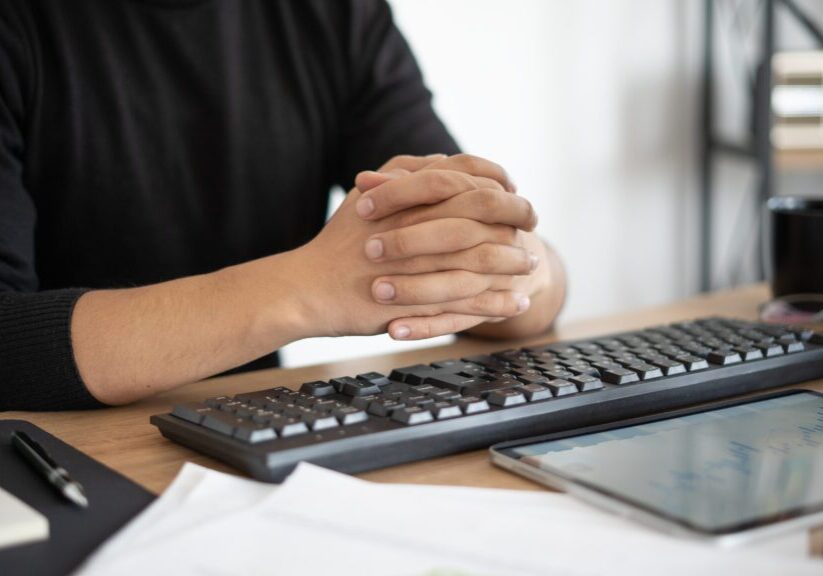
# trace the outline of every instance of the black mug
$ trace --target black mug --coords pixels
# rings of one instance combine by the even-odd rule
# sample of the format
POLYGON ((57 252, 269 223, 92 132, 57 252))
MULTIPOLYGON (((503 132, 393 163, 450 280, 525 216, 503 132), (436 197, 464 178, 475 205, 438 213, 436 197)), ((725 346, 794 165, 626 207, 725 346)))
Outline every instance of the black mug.
MULTIPOLYGON (((767 204, 769 221, 770 239, 767 244, 771 250, 768 261, 773 298, 807 295, 823 295, 823 199, 817 199, 793 197, 772 197, 767 204)), ((795 305, 810 311, 821 308, 820 298, 810 298, 805 303, 802 297, 796 299, 795 305)))

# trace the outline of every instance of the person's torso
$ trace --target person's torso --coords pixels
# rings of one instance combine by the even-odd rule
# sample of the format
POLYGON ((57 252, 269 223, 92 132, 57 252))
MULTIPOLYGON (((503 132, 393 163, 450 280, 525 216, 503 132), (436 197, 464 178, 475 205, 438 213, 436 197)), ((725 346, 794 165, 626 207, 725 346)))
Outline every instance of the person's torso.
POLYGON ((36 253, 41 289, 70 286, 111 287, 142 284, 210 270, 295 247, 308 240, 323 223, 335 160, 339 111, 344 91, 345 65, 337 50, 341 42, 333 9, 317 8, 323 2, 300 2, 213 0, 201 2, 143 2, 127 0, 51 1, 33 2, 25 8, 34 75, 32 97, 26 114, 24 182, 37 206, 36 253))

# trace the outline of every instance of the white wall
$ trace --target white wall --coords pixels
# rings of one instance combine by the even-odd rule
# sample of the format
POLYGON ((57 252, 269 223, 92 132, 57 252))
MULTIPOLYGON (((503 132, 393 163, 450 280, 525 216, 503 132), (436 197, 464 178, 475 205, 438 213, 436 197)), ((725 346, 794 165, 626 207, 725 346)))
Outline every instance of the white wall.
MULTIPOLYGON (((540 215, 539 233, 557 247, 566 262, 570 277, 570 298, 562 319, 568 320, 669 301, 696 290, 696 201, 694 146, 696 104, 694 24, 702 2, 670 0, 392 0, 396 19, 413 47, 436 98, 436 107, 464 149, 495 160, 507 167, 523 195, 533 202, 540 215)), ((353 355, 372 354, 409 346, 380 337, 307 340, 285 348, 287 365, 312 363, 353 355)))

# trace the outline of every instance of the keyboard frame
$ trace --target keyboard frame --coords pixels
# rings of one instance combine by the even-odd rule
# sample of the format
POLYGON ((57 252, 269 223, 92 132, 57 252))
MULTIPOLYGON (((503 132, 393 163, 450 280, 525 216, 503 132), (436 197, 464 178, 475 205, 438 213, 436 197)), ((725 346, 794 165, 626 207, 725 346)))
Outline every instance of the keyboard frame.
MULTIPOLYGON (((278 482, 284 479, 301 460, 343 472, 354 473, 485 448, 497 443, 638 417, 706 402, 802 382, 823 377, 823 345, 806 342, 804 351, 724 366, 712 365, 707 369, 621 385, 606 384, 602 389, 503 408, 492 406, 490 411, 416 425, 398 427, 395 422, 372 416, 364 423, 252 444, 216 432, 169 414, 152 415, 150 420, 166 438, 227 463, 261 481, 278 482), (762 377, 756 381, 751 378, 752 373, 762 377)), ((572 346, 576 344, 639 333, 642 329, 554 343, 572 346)))

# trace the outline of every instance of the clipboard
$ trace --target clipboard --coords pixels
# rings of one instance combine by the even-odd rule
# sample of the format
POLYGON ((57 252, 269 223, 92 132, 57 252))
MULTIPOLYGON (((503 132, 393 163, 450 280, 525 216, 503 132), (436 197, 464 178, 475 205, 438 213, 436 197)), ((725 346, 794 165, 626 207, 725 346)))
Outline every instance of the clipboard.
POLYGON ((48 540, 0 550, 0 573, 4 576, 47 576, 68 574, 77 568, 95 549, 153 501, 155 496, 142 487, 29 422, 18 420, 0 420, 0 486, 46 516, 50 523, 50 536, 48 540), (68 502, 28 465, 13 449, 10 440, 12 430, 23 430, 40 444, 84 486, 89 502, 88 509, 82 509, 68 502))

